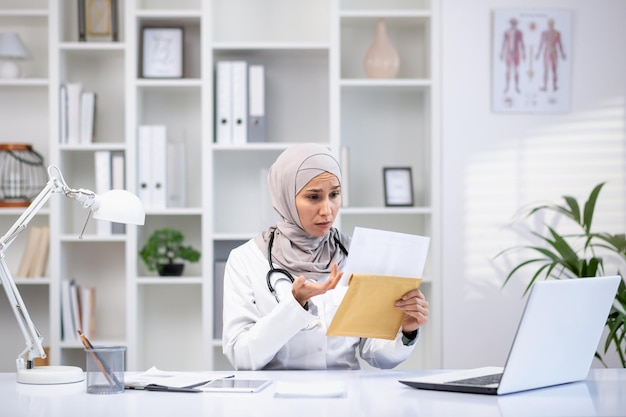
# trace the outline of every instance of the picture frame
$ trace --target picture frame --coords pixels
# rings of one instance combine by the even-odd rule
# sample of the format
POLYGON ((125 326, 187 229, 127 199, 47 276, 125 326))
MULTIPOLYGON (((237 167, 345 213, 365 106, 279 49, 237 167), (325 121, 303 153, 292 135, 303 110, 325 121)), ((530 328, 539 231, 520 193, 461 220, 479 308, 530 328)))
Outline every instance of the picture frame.
POLYGON ((144 78, 183 78, 183 43, 184 31, 182 27, 144 27, 142 30, 142 55, 141 76, 144 78))
POLYGON ((78 23, 79 41, 118 41, 119 33, 118 10, 118 0, 78 0, 78 13, 79 21, 78 23))
POLYGON ((385 206, 389 207, 408 206, 413 206, 414 204, 413 194, 412 173, 411 167, 384 167, 383 170, 385 206))

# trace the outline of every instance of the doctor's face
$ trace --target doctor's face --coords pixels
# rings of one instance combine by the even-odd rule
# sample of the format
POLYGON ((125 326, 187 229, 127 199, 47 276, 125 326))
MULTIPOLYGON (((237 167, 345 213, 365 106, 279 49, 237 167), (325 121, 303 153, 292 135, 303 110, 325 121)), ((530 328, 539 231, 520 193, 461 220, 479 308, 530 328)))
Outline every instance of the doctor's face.
POLYGON ((315 177, 304 186, 296 196, 296 206, 299 218, 302 225, 307 233, 315 237, 321 237, 329 232, 335 220, 341 205, 341 187, 338 179, 335 175, 325 172, 315 177))

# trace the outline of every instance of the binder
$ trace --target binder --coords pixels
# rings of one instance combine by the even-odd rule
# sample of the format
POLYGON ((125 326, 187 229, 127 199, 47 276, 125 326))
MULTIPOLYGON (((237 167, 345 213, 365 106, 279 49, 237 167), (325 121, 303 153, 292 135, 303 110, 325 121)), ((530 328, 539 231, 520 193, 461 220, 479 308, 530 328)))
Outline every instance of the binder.
POLYGON ((67 86, 63 84, 60 86, 59 95, 59 144, 66 144, 68 140, 68 95, 67 86))
MULTIPOLYGON (((101 194, 111 189, 111 151, 102 150, 100 151, 95 151, 94 154, 95 180, 95 190, 96 194, 101 194)), ((102 236, 107 236, 111 234, 110 222, 99 220, 95 222, 96 224, 96 234, 102 236)))
POLYGON ((138 126, 137 137, 137 178, 138 182, 137 189, 137 195, 146 209, 152 208, 152 199, 151 174, 151 126, 146 125, 138 126))
POLYGON ((86 91, 81 93, 80 103, 81 107, 80 118, 80 143, 85 144, 93 142, 94 132, 95 104, 96 96, 94 92, 86 91))
POLYGON ((186 206, 186 148, 184 142, 173 142, 167 144, 167 206, 172 207, 181 208, 186 206))
MULTIPOLYGON (((125 154, 121 151, 111 152, 111 189, 125 189, 125 154)), ((125 224, 121 223, 112 222, 110 228, 112 234, 125 234, 126 230, 125 224)))
POLYGON ((265 81, 264 66, 260 65, 250 65, 248 77, 249 99, 248 132, 248 142, 266 142, 265 112, 265 81))
POLYGON ((82 85, 79 83, 69 83, 66 84, 68 99, 67 111, 68 121, 68 135, 67 144, 78 144, 80 141, 80 100, 82 89, 82 85))
POLYGON ((163 125, 143 125, 138 127, 138 138, 137 143, 138 147, 137 160, 138 196, 143 203, 146 209, 164 209, 167 205, 167 127, 163 125))
POLYGON ((233 144, 245 144, 247 140, 248 99, 248 88, 247 81, 248 73, 247 62, 243 61, 234 61, 232 65, 232 140, 233 144))
POLYGON ((216 117, 215 130, 216 137, 215 141, 219 144, 232 144, 232 62, 228 61, 218 61, 216 67, 216 117))
POLYGON ((166 126, 160 125, 152 126, 151 133, 151 156, 149 163, 151 164, 150 171, 152 186, 152 208, 163 209, 167 207, 167 133, 166 126))

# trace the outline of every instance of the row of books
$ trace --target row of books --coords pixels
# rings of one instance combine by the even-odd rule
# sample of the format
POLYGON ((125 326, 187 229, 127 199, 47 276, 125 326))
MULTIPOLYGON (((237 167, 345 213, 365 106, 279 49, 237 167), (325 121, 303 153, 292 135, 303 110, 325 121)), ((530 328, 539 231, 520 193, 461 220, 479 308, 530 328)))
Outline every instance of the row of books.
POLYGON ((137 160, 138 196, 146 209, 157 209, 185 207, 187 203, 186 188, 186 148, 184 142, 169 141, 167 135, 167 127, 163 125, 142 125, 138 127, 137 154, 137 160))
POLYGON ((215 141, 220 144, 244 144, 248 142, 264 142, 266 138, 265 99, 265 76, 264 65, 250 65, 245 61, 218 61, 216 65, 215 110, 215 141))
POLYGON ((45 273, 47 264, 49 249, 49 236, 50 232, 48 226, 29 226, 29 231, 25 246, 19 266, 15 276, 20 278, 43 277, 45 273))
POLYGON ((74 342, 79 341, 78 331, 80 328, 87 338, 92 338, 96 336, 96 299, 95 288, 93 287, 79 285, 75 279, 62 279, 61 295, 62 339, 67 342, 74 342))
POLYGON ((60 127, 59 138, 60 144, 84 144, 91 143, 94 138, 96 101, 96 93, 92 91, 83 91, 81 83, 67 83, 62 85, 59 92, 60 108, 60 117, 59 121, 60 127))
MULTIPOLYGON (((114 151, 102 150, 94 152, 95 182, 95 190, 96 194, 101 194, 112 189, 126 189, 125 182, 125 154, 121 151, 114 151)), ((97 234, 101 236, 105 236, 113 234, 125 234, 125 225, 120 223, 114 223, 103 221, 96 221, 97 234)))

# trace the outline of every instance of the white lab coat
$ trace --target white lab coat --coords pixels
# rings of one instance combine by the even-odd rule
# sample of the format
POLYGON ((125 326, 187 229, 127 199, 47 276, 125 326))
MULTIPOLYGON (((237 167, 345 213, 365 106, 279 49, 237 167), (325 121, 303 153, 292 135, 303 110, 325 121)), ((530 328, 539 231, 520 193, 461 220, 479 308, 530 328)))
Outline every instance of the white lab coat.
POLYGON ((268 261, 254 241, 250 240, 231 252, 227 262, 224 276, 223 325, 222 347, 224 353, 235 368, 239 370, 280 369, 360 369, 356 354, 358 348, 361 358, 374 367, 385 369, 393 368, 408 358, 415 345, 407 346, 403 343, 401 330, 395 340, 363 339, 352 337, 327 337, 325 334, 347 287, 340 287, 309 300, 309 311, 305 310, 295 299, 291 292, 291 284, 288 280, 271 281, 278 293, 280 302, 270 293, 266 281, 266 275, 269 269, 268 261))

